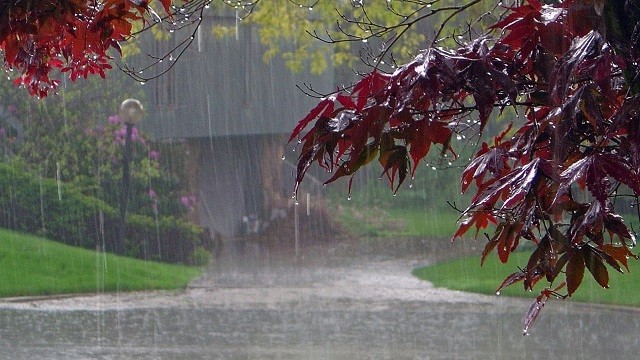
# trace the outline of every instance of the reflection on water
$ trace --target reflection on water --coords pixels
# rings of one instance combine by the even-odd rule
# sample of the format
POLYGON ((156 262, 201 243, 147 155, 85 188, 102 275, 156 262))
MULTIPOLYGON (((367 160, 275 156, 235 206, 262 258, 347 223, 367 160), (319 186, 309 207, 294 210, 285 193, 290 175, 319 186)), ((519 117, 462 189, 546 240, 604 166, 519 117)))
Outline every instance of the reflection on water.
POLYGON ((412 278, 408 271, 423 260, 414 257, 384 258, 377 256, 340 257, 334 254, 327 257, 312 254, 297 262, 289 256, 279 259, 251 258, 242 265, 235 259, 229 259, 216 266, 190 289, 181 294, 98 296, 68 299, 0 304, 0 334, 1 358, 22 359, 338 359, 573 359, 636 358, 640 346, 634 337, 640 329, 640 312, 632 309, 617 309, 560 302, 550 302, 529 337, 521 336, 521 319, 530 302, 494 296, 473 296, 433 288, 412 278))

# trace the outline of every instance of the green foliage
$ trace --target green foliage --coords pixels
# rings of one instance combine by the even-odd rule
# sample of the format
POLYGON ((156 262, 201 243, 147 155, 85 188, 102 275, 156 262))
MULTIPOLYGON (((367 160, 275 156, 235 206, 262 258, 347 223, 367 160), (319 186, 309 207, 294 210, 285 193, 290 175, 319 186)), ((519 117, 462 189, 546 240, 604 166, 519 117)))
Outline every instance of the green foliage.
POLYGON ((99 159, 94 139, 84 132, 88 129, 93 129, 106 122, 108 116, 116 112, 122 100, 128 97, 144 98, 143 90, 122 73, 112 72, 107 80, 93 78, 61 87, 57 95, 46 99, 36 99, 24 96, 24 92, 16 91, 10 81, 5 78, 0 79, 0 104, 14 107, 14 116, 22 123, 24 130, 23 140, 17 149, 17 155, 24 157, 28 163, 41 168, 45 177, 57 177, 57 164, 59 164, 61 178, 65 181, 74 181, 78 176, 90 174, 94 176, 97 170, 96 160, 99 159))
MULTIPOLYGON (((417 55, 417 51, 437 40, 439 45, 453 45, 462 40, 457 30, 461 28, 474 29, 468 33, 482 33, 486 27, 496 22, 498 18, 492 15, 496 7, 495 2, 480 1, 469 8, 464 19, 451 18, 441 34, 437 34, 438 26, 462 4, 455 0, 438 0, 431 2, 397 1, 346 1, 340 2, 321 0, 304 5, 298 2, 284 1, 263 1, 254 3, 248 15, 240 9, 233 15, 226 4, 218 4, 217 13, 241 17, 241 24, 256 25, 261 42, 266 48, 264 59, 268 61, 279 54, 291 71, 298 72, 306 69, 315 74, 322 74, 330 64, 334 67, 357 67, 360 61, 375 63, 379 54, 387 50, 384 62, 402 64, 417 55)), ((215 24, 211 31, 217 36, 233 36, 236 32, 236 25, 215 24)))
POLYGON ((161 217, 157 219, 132 213, 127 220, 127 225, 126 234, 127 244, 132 256, 171 262, 177 262, 189 264, 193 264, 193 255, 196 248, 200 245, 204 245, 207 240, 203 236, 203 230, 198 226, 183 220, 173 217, 161 217))
POLYGON ((191 280, 202 273, 202 269, 182 266, 148 262, 73 247, 37 237, 0 228, 0 272, 4 275, 0 287, 0 297, 45 295, 71 293, 91 293, 129 290, 174 289, 185 288, 191 280))
POLYGON ((204 248, 203 247, 200 247, 196 248, 193 254, 193 262, 192 262, 194 266, 205 266, 209 265, 212 261, 212 254, 204 248))
POLYGON ((28 232, 36 233, 46 236, 50 236, 68 244, 89 248, 95 248, 97 236, 96 229, 88 218, 96 215, 99 211, 103 211, 107 217, 116 217, 116 212, 98 199, 86 197, 72 187, 61 185, 60 189, 54 180, 35 176, 25 171, 25 164, 15 163, 10 165, 6 164, 0 164, 0 202, 3 206, 0 210, 0 219, 2 226, 28 232))
MULTIPOLYGON (((144 99, 142 89, 121 73, 114 73, 105 87, 105 80, 91 78, 59 89, 59 95, 40 99, 26 97, 5 80, 0 80, 0 107, 3 111, 0 126, 7 128, 7 116, 21 124, 24 131, 10 147, 4 146, 11 139, 7 137, 0 138, 3 160, 15 164, 10 175, 7 168, 3 168, 2 184, 3 224, 7 227, 49 236, 65 243, 93 249, 117 236, 117 212, 121 199, 123 149, 125 130, 118 118, 110 115, 116 112, 124 96, 144 99), (58 194, 58 183, 62 190, 60 198, 58 194), (104 219, 98 226, 101 213, 104 219), (106 230, 100 233, 100 225, 106 230), (6 182, 11 177, 13 184, 6 182)), ((141 220, 133 216, 128 219, 127 254, 137 257, 158 259, 174 262, 190 263, 193 250, 201 241, 201 230, 182 221, 163 219, 168 216, 181 217, 188 211, 179 201, 180 196, 186 194, 183 188, 186 184, 179 182, 181 168, 172 160, 170 172, 160 166, 159 153, 134 127, 132 146, 130 194, 127 213, 144 215, 141 220)))
MULTIPOLYGON (((118 211, 99 199, 85 195, 71 185, 33 175, 25 170, 25 165, 20 163, 8 164, 0 164, 0 226, 32 233, 36 233, 67 244, 93 249, 100 248, 104 244, 109 244, 118 235, 118 211)), ((161 217, 157 219, 142 215, 132 214, 127 219, 126 248, 129 255, 147 259, 151 258, 170 262, 191 263, 191 257, 195 248, 206 240, 202 236, 202 229, 185 221, 172 217, 161 217)))
MULTIPOLYGON (((360 53, 380 51, 380 40, 371 34, 375 29, 359 26, 356 22, 367 18, 381 27, 392 26, 406 18, 416 17, 415 11, 421 6, 409 1, 395 2, 384 1, 368 2, 365 7, 359 6, 353 2, 340 2, 321 0, 307 6, 288 1, 261 1, 252 6, 250 15, 243 18, 241 24, 256 25, 261 43, 266 47, 264 58, 266 62, 278 54, 284 59, 289 69, 296 72, 306 69, 315 74, 320 74, 326 70, 329 63, 334 67, 355 65, 359 59, 360 53), (339 29, 335 21, 342 16, 352 20, 348 23, 342 24, 339 29), (371 41, 359 41, 371 37, 371 41), (326 42, 318 41, 317 37, 322 39, 326 42)), ((414 26, 402 35, 393 50, 395 60, 404 61, 415 55, 415 50, 423 46, 426 39, 424 32, 414 26)), ((232 36, 235 32, 235 25, 216 24, 211 30, 217 36, 232 36)), ((232 17, 226 4, 218 4, 217 12, 232 17)), ((237 14, 241 17, 247 15, 240 9, 237 14)))
MULTIPOLYGON (((113 117, 125 97, 144 99, 144 93, 139 85, 122 73, 113 72, 107 80, 92 78, 60 88, 58 95, 39 100, 27 97, 17 90, 6 80, 0 80, 0 111, 0 128, 3 124, 2 118, 10 116, 22 124, 24 132, 18 141, 13 143, 10 151, 3 151, 13 157, 21 157, 29 165, 25 169, 46 178, 55 178, 72 183, 86 195, 98 197, 114 207, 118 207, 122 177, 123 137, 123 125, 113 117)), ((171 167, 159 164, 164 152, 160 145, 149 143, 143 134, 136 132, 132 146, 131 177, 131 193, 128 210, 154 217, 156 213, 167 216, 183 216, 187 210, 179 203, 179 196, 186 194, 186 184, 180 182, 182 168, 173 165, 176 159, 172 159, 171 167), (149 196, 152 189, 155 196, 149 196)), ((5 144, 0 136, 0 146, 5 144)))

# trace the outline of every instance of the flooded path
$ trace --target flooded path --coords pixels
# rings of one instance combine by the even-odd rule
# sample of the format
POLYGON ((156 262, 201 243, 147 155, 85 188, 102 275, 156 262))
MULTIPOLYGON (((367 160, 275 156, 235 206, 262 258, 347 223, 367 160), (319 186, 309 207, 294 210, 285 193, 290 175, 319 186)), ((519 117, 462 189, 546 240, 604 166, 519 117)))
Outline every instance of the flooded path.
POLYGON ((185 291, 102 294, 55 299, 5 300, 0 302, 0 357, 15 359, 404 359, 528 359, 537 358, 572 359, 635 358, 640 348, 635 338, 640 328, 640 310, 592 306, 555 301, 548 305, 529 337, 521 336, 521 319, 530 301, 502 297, 476 295, 436 288, 411 276, 410 270, 433 260, 424 255, 414 256, 383 251, 385 255, 331 248, 308 253, 298 262, 291 253, 278 257, 247 254, 219 262, 185 291))

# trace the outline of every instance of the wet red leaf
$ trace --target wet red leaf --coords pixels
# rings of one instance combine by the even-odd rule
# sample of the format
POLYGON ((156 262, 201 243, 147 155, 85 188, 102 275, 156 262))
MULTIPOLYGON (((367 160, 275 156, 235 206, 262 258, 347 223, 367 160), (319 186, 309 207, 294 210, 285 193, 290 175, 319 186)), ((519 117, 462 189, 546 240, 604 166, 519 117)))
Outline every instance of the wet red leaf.
POLYGON ((623 265, 626 270, 629 271, 628 263, 628 259, 631 257, 637 259, 638 259, 638 256, 632 253, 627 246, 621 245, 604 244, 600 247, 604 253, 608 255, 616 261, 623 265))
POLYGON ((481 260, 481 267, 484 263, 484 262, 489 254, 490 254, 498 243, 497 241, 488 241, 482 253, 481 260))
POLYGON ((332 98, 324 99, 313 109, 297 124, 289 138, 289 142, 298 137, 301 133, 308 125, 312 121, 318 118, 321 114, 326 117, 329 114, 333 112, 334 108, 334 102, 332 98))
POLYGON ((566 285, 563 283, 553 289, 548 288, 541 291, 540 295, 537 296, 535 300, 530 307, 526 314, 524 318, 523 325, 523 335, 528 335, 529 330, 541 312, 549 298, 552 296, 558 296, 557 291, 561 289, 566 285))
POLYGON ((585 264, 583 254, 583 252, 577 249, 571 249, 568 254, 568 261, 566 267, 566 281, 568 294, 571 295, 575 292, 580 285, 583 279, 585 264))
POLYGON ((537 318, 550 296, 550 294, 544 292, 538 296, 532 304, 526 314, 524 318, 523 335, 528 335, 529 330, 537 318))
POLYGON ((602 261, 591 248, 590 246, 585 246, 583 249, 584 261, 586 267, 592 275, 598 284, 604 288, 609 288, 609 275, 605 265, 602 261))
POLYGON ((500 293, 502 289, 513 284, 521 281, 525 279, 525 273, 521 271, 518 271, 507 276, 500 286, 496 289, 496 294, 500 293))

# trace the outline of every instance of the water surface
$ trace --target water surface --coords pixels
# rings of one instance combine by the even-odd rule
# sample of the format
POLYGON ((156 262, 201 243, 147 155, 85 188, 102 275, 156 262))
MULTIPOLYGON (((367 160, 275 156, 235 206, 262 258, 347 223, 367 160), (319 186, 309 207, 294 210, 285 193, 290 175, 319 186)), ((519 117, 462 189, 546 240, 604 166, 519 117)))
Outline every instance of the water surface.
POLYGON ((640 313, 637 309, 594 306, 557 301, 549 302, 530 336, 522 336, 522 317, 531 301, 504 297, 476 295, 435 288, 410 276, 411 269, 433 260, 429 255, 386 251, 380 253, 335 247, 305 253, 304 259, 298 260, 290 252, 282 256, 259 254, 257 250, 221 260, 185 291, 102 294, 54 299, 11 299, 0 302, 0 344, 3 358, 20 359, 432 359, 577 359, 636 358, 640 347, 636 335, 640 329, 640 313))

